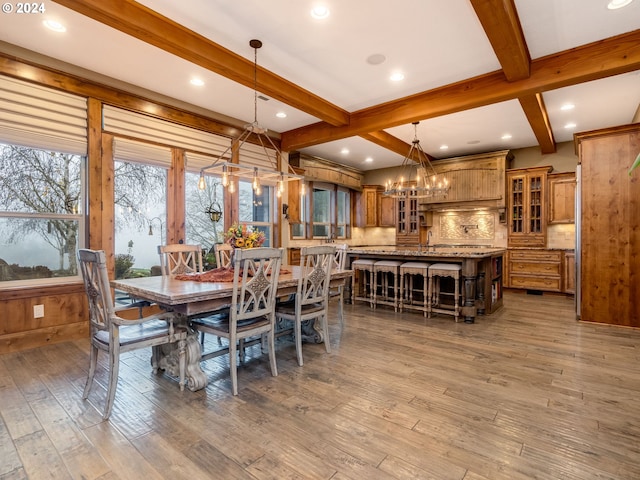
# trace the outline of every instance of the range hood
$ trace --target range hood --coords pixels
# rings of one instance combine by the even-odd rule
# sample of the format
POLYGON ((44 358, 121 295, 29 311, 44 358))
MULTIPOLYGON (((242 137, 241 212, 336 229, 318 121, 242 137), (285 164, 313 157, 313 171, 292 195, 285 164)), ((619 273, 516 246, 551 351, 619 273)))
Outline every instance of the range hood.
POLYGON ((486 209, 502 211, 506 208, 506 170, 510 165, 513 156, 509 150, 435 161, 433 163, 436 172, 445 174, 451 186, 446 198, 438 197, 419 199, 419 211, 465 210, 486 209))

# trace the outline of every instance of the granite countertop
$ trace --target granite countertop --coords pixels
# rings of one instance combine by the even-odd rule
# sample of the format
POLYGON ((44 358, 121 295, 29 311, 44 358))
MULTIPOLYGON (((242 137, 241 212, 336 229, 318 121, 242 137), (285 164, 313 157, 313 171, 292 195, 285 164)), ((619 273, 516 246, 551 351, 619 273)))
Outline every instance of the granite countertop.
POLYGON ((355 254, 372 254, 384 256, 387 255, 393 255, 423 257, 446 257, 477 258, 488 257, 495 254, 501 254, 506 252, 506 248, 502 248, 486 246, 466 246, 438 245, 429 247, 428 252, 425 246, 421 249, 412 249, 408 247, 399 247, 394 245, 392 246, 353 246, 348 248, 348 253, 355 254))

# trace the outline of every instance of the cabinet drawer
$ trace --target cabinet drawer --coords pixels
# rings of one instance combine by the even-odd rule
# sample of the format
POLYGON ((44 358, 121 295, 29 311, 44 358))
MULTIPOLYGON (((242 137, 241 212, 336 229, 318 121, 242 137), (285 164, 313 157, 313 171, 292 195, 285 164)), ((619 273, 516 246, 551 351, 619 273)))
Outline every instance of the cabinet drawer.
POLYGON ((550 262, 556 262, 560 263, 561 261, 562 252, 553 250, 554 251, 530 250, 509 250, 509 258, 515 260, 545 261, 550 262))
POLYGON ((530 262, 519 261, 513 261, 511 264, 511 273, 524 273, 534 275, 553 276, 555 275, 560 276, 561 272, 561 264, 559 263, 530 262))
POLYGON ((515 288, 521 288, 554 291, 561 291, 561 281, 560 277, 554 278, 556 277, 529 276, 523 275, 510 275, 510 287, 515 288))

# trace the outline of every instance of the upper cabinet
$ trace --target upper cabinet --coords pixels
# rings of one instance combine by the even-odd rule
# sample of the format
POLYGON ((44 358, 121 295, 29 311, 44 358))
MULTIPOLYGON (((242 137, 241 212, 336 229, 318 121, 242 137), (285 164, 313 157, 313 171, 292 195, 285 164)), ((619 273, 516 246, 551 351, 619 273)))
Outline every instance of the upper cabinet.
POLYGON ((535 168, 507 170, 508 209, 507 213, 508 231, 508 247, 546 247, 547 203, 547 175, 553 168, 549 166, 535 168))
POLYGON ((503 209, 506 205, 505 184, 505 172, 510 166, 513 156, 509 150, 439 160, 432 162, 436 172, 445 174, 451 186, 446 198, 439 197, 420 199, 421 210, 435 210, 442 207, 450 208, 456 206, 463 207, 482 207, 503 209))
POLYGON ((395 227, 395 202, 393 198, 383 195, 384 186, 376 185, 363 185, 357 204, 356 217, 356 227, 395 227))
POLYGON ((573 172, 567 173, 554 173, 548 175, 549 201, 549 213, 548 224, 575 223, 575 202, 576 178, 573 172))
POLYGON ((415 194, 415 190, 409 190, 404 195, 396 199, 396 245, 406 247, 417 247, 420 243, 420 218, 418 208, 418 200, 415 194))

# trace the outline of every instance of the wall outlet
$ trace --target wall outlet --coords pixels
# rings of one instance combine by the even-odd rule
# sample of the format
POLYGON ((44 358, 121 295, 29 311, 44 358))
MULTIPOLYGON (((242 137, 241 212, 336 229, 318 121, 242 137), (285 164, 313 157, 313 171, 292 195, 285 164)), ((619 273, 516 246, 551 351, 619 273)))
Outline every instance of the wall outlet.
POLYGON ((34 318, 40 318, 44 317, 44 305, 42 304, 38 304, 40 305, 34 305, 33 308, 33 314, 34 318))

